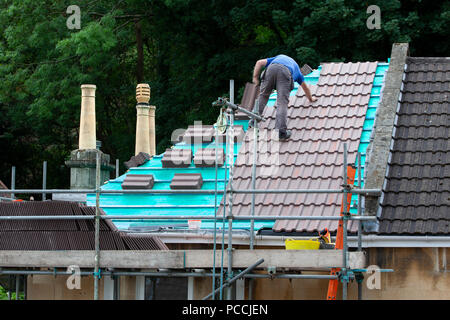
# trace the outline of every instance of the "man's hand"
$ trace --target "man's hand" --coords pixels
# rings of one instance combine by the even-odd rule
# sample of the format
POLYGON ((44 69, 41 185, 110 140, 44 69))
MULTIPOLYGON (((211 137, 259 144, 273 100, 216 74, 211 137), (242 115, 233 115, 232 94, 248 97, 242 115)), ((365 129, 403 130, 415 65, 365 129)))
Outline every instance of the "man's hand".
POLYGON ((253 85, 254 83, 257 87, 259 84, 259 79, 257 78, 253 78, 252 83, 253 81, 253 85))
POLYGON ((311 93, 308 87, 305 82, 302 82, 301 86, 304 91, 306 96, 311 103, 316 102, 317 100, 317 98, 314 98, 311 93))

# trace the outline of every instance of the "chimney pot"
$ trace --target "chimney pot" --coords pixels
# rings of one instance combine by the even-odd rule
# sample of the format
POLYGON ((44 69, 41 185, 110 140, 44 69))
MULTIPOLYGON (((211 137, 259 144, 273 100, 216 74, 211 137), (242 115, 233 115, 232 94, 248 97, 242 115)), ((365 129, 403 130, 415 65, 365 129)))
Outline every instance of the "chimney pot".
POLYGON ((81 108, 80 121, 79 144, 79 149, 83 150, 86 149, 96 149, 96 126, 95 103, 95 96, 96 86, 91 84, 82 84, 81 87, 81 108))
POLYGON ((136 88, 136 99, 139 105, 141 103, 148 104, 150 99, 150 87, 149 85, 145 83, 140 83, 142 84, 138 84, 136 88))

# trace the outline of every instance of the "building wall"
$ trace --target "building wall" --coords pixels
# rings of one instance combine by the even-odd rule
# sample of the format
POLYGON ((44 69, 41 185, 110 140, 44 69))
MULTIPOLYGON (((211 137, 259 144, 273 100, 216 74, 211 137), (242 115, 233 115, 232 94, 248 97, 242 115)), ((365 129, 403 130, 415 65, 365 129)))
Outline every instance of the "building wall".
MULTIPOLYGON (((69 290, 66 285, 66 283, 68 276, 59 275, 55 277, 50 275, 33 275, 27 277, 27 299, 32 300, 94 300, 94 278, 91 276, 81 276, 80 289, 69 290)), ((136 293, 136 282, 135 277, 127 276, 122 276, 120 279, 120 300, 130 300, 135 299, 136 293)), ((99 279, 99 299, 103 300, 104 292, 104 278, 99 279)))
MULTIPOLYGON (((448 248, 371 248, 367 250, 368 265, 376 265, 383 269, 394 269, 393 273, 380 273, 380 290, 375 289, 369 290, 367 286, 368 274, 363 283, 363 299, 450 299, 450 278, 447 268, 450 253, 448 248)), ((254 300, 293 300, 326 299, 328 280, 304 279, 256 279, 254 283, 254 300)), ((194 298, 199 300, 211 292, 211 280, 207 278, 196 278, 194 298)), ((357 299, 357 282, 351 282, 348 288, 348 299, 357 299)), ((342 299, 342 286, 340 284, 337 299, 342 299)), ((320 272, 303 272, 303 274, 313 273, 318 274, 320 272)), ((248 280, 246 280, 246 292, 248 292, 248 280)))

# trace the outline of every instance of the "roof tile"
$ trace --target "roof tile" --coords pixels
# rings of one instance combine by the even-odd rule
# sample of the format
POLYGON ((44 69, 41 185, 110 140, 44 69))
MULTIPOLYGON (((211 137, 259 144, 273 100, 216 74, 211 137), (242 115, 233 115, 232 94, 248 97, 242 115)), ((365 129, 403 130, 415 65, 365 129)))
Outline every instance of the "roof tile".
POLYGON ((408 58, 407 63, 406 75, 403 82, 403 92, 393 135, 394 140, 382 198, 379 230, 379 234, 418 235, 446 235, 450 234, 450 177, 450 146, 449 142, 450 122, 449 88, 450 82, 450 58, 408 58))
MULTIPOLYGON (((275 126, 276 107, 266 107, 263 114, 266 120, 260 123, 259 147, 256 185, 256 189, 319 189, 323 188, 338 189, 342 182, 343 144, 347 143, 349 150, 349 164, 354 162, 358 148, 376 69, 377 62, 365 63, 335 63, 323 64, 318 84, 310 86, 312 92, 319 100, 313 104, 306 100, 303 90, 299 88, 295 96, 291 96, 287 116, 287 126, 292 132, 291 138, 284 142, 277 141, 276 132, 272 130, 275 126)), ((255 216, 272 215, 284 216, 295 215, 339 216, 342 199, 342 194, 257 194, 255 198, 255 216)), ((251 174, 253 159, 253 130, 249 129, 235 162, 233 189, 251 189, 251 174)), ((278 220, 273 227, 273 231, 283 231, 314 232, 326 227, 335 232, 339 223, 335 221, 308 221, 278 220)), ((234 194, 233 215, 250 215, 252 195, 248 194, 234 194)), ((348 229, 353 232, 357 230, 357 225, 351 222, 348 229)))

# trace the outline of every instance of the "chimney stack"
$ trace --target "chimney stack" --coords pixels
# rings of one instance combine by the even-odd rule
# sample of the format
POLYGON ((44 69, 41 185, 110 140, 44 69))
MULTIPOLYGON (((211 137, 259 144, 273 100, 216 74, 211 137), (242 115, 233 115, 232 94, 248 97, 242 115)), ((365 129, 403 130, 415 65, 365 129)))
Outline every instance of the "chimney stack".
POLYGON ((156 153, 156 142, 155 123, 155 113, 156 107, 150 104, 149 109, 149 131, 150 151, 150 156, 154 156, 156 153))
MULTIPOLYGON (((151 129, 150 110, 149 102, 150 98, 150 86, 147 84, 138 84, 136 89, 136 93, 137 107, 136 105, 137 112, 136 135, 135 156, 142 152, 152 155, 151 152, 150 134, 149 133, 151 129)), ((153 130, 154 132, 154 125, 153 130)), ((154 110, 153 113, 154 116, 154 110)))
POLYGON ((82 150, 92 149, 96 149, 96 128, 95 105, 95 96, 96 86, 89 84, 81 85, 82 98, 81 101, 80 129, 79 136, 79 149, 82 150))
MULTIPOLYGON (((70 169, 70 189, 94 189, 96 186, 96 160, 98 154, 101 162, 100 172, 100 182, 102 183, 109 180, 110 176, 110 171, 113 171, 115 167, 110 164, 110 156, 100 151, 101 143, 97 145, 96 134, 95 99, 96 86, 91 84, 83 84, 81 87, 81 110, 80 121, 79 144, 78 149, 71 151, 70 159, 64 162, 70 169)), ((53 194, 53 200, 86 201, 86 194, 53 194)))

